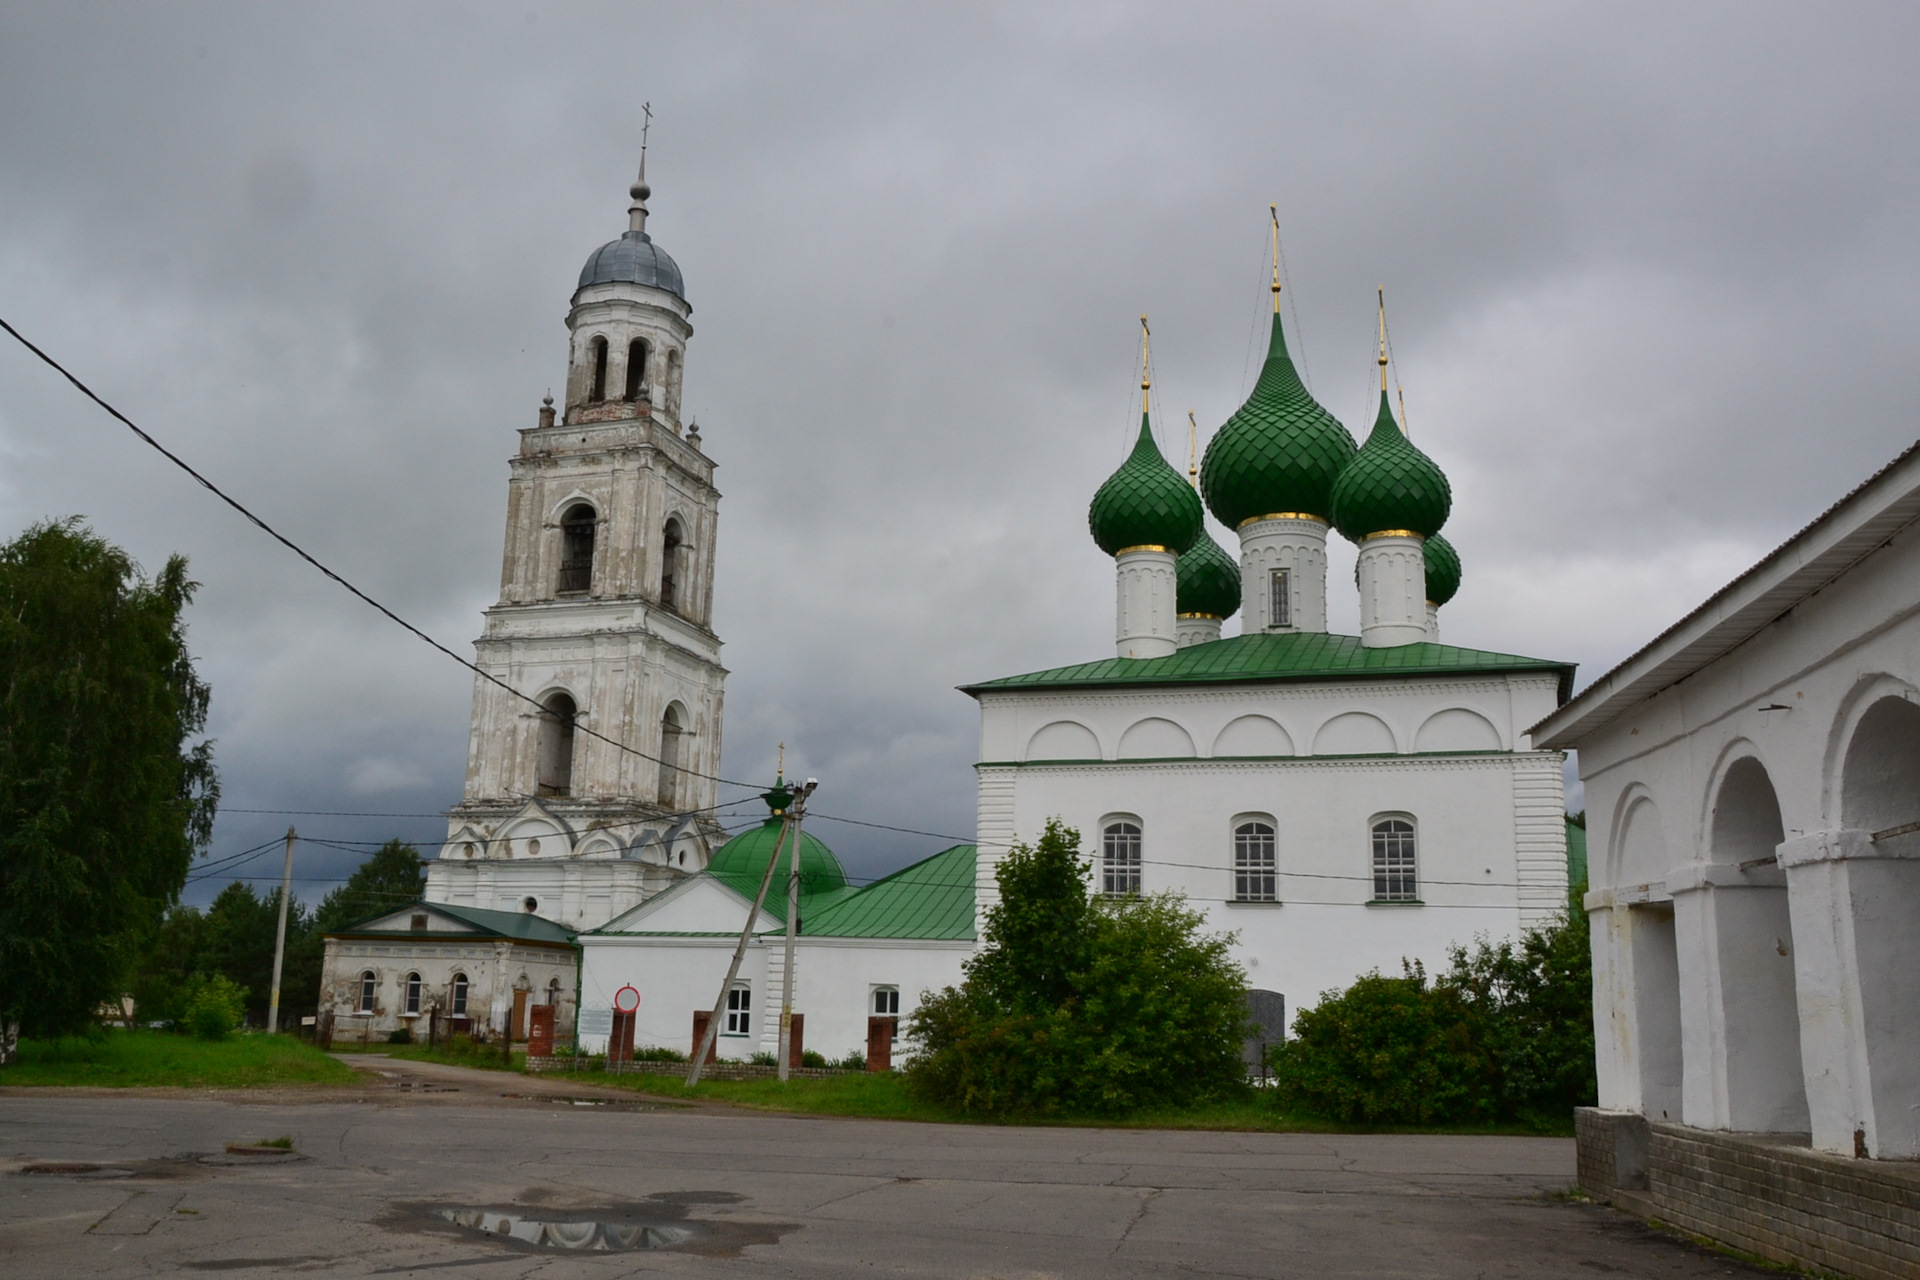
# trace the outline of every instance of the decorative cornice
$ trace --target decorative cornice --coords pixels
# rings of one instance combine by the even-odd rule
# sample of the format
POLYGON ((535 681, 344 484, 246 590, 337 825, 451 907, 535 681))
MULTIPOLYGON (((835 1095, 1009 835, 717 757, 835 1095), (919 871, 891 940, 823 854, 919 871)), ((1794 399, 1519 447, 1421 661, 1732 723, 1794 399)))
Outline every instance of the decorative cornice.
POLYGON ((1365 535, 1364 541, 1386 538, 1403 538, 1424 541, 1421 535, 1415 531, 1406 529, 1389 529, 1373 532, 1365 535))
POLYGON ((975 770, 1053 770, 1084 773, 1136 768, 1192 770, 1203 767, 1218 767, 1236 771, 1273 766, 1313 767, 1335 765, 1348 768, 1356 763, 1399 766, 1414 769, 1460 769, 1504 761, 1510 771, 1536 757, 1558 757, 1559 752, 1528 752, 1488 751, 1300 756, 1237 756, 1142 758, 1114 760, 983 761, 975 764, 975 770))
POLYGON ((1121 548, 1113 554, 1116 560, 1138 553, 1154 553, 1171 555, 1176 554, 1171 547, 1155 544, 1140 544, 1121 548))
POLYGON ((1245 529, 1249 526, 1260 522, 1285 520, 1313 522, 1324 527, 1329 525, 1329 521, 1321 516, 1302 512, 1277 512, 1248 517, 1240 522, 1236 527, 1236 532, 1245 529))
POLYGON ((1177 618, 1183 620, 1201 620, 1224 621, 1224 615, 1200 612, 1177 614, 1177 618))

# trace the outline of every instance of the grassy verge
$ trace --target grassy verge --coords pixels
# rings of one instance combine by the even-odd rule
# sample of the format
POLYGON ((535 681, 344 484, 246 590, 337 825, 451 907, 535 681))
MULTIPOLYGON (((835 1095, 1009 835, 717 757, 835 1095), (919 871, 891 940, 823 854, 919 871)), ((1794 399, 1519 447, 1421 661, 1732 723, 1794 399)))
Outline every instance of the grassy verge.
MULTIPOLYGON (((908 1091, 904 1077, 896 1073, 854 1074, 839 1077, 794 1079, 784 1084, 772 1079, 703 1082, 689 1092, 677 1076, 657 1074, 613 1075, 597 1073, 545 1073, 550 1077, 631 1090, 668 1099, 696 1099, 752 1109, 806 1114, 951 1123, 983 1123, 916 1100, 908 1091)), ((1124 1117, 1067 1117, 1020 1121, 1051 1126, 1228 1131, 1346 1133, 1375 1132, 1416 1133, 1464 1133, 1539 1137, 1537 1131, 1513 1126, 1478 1129, 1407 1128, 1347 1126, 1280 1113, 1267 1099, 1252 1096, 1204 1106, 1143 1112, 1124 1117)))
POLYGON ((114 1030, 95 1038, 21 1041, 18 1063, 0 1069, 0 1086, 193 1087, 230 1088, 299 1083, 350 1084, 358 1075, 305 1042, 285 1035, 237 1035, 215 1043, 165 1032, 114 1030))

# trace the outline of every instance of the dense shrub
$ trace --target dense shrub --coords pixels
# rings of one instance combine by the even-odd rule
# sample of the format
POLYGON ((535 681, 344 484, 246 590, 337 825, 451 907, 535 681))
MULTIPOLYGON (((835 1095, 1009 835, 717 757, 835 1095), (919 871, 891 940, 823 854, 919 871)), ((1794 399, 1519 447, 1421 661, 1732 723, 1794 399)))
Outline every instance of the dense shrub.
POLYGON ((922 1099, 975 1115, 1116 1113, 1152 1106, 1184 1105, 1217 1097, 1245 1086, 1240 1046, 1247 1029, 1245 975, 1230 959, 1231 936, 1202 934, 1203 918, 1175 894, 1111 899, 1092 896, 1077 833, 1055 821, 1034 846, 1016 845, 995 869, 1002 897, 987 913, 982 949, 965 967, 964 985, 924 995, 907 1028, 919 1048, 907 1067, 910 1088, 922 1099))
POLYGON ((1397 979, 1371 972, 1343 991, 1330 991, 1295 1020, 1293 1038, 1271 1052, 1278 1102, 1289 1111, 1347 1122, 1415 1125, 1515 1123, 1544 1128, 1565 1127, 1574 1106, 1592 1103, 1596 1090, 1587 920, 1583 912, 1571 909, 1555 922, 1512 943, 1451 949, 1449 971, 1432 982, 1416 962, 1397 979))
POLYGON ((180 1023, 185 1030, 202 1039, 215 1041, 223 1039, 243 1023, 246 1007, 246 991, 222 974, 196 980, 183 999, 183 1011, 180 1023))
POLYGON ((414 1039, 410 1028, 403 1027, 390 1032, 387 1038, 388 1043, 394 1045, 412 1045, 414 1039))
POLYGON ((859 1048, 850 1051, 840 1059, 826 1064, 844 1070, 864 1070, 866 1063, 866 1057, 865 1050, 859 1048))
POLYGON ((640 1061, 673 1062, 686 1062, 690 1059, 687 1053, 663 1046, 642 1046, 635 1049, 631 1060, 640 1061))

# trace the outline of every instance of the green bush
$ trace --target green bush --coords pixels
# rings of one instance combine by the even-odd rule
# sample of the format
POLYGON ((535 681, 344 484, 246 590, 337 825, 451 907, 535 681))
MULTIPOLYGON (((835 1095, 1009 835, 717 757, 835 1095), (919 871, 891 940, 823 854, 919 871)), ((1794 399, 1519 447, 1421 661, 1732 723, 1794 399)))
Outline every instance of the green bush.
POLYGON ((1592 1103, 1596 1091, 1587 921, 1583 912, 1571 909, 1558 920, 1511 943, 1451 948, 1449 971, 1432 982, 1417 962, 1396 979, 1371 972, 1345 990, 1324 993, 1319 1004, 1298 1014, 1291 1039, 1270 1051, 1279 1106, 1292 1112, 1352 1123, 1413 1125, 1517 1123, 1537 1128, 1565 1128, 1573 1107, 1592 1103))
POLYGON ((689 1054, 667 1047, 661 1046, 642 1046, 633 1051, 632 1060, 639 1061, 672 1062, 688 1062, 689 1054))
POLYGON ((181 1023, 188 1032, 204 1040, 219 1041, 241 1025, 245 1014, 246 991, 222 974, 194 979, 183 998, 181 1023))
POLYGON ((813 1069, 825 1069, 830 1065, 824 1055, 812 1050, 803 1050, 800 1063, 802 1067, 813 1069))
POLYGON ((1053 820, 1035 846, 1016 845, 996 868, 1001 900, 988 911, 982 950, 966 964, 963 986, 925 994, 908 1027, 920 1049, 907 1065, 909 1086, 921 1100, 978 1115, 1115 1114, 1146 1107, 1187 1105, 1227 1096, 1245 1088, 1241 1048, 1247 1028, 1245 977, 1228 953, 1233 936, 1202 934, 1204 919, 1175 894, 1102 899, 1091 894, 1076 832, 1053 820))
POLYGON ((842 1058, 829 1064, 843 1070, 864 1070, 866 1065, 866 1055, 864 1049, 853 1049, 842 1058))
POLYGON ((749 1065, 766 1066, 777 1066, 777 1057, 773 1052, 760 1051, 752 1054, 748 1060, 749 1065))
POLYGON ((410 1028, 403 1027, 390 1032, 387 1038, 387 1043, 394 1045, 410 1045, 414 1042, 410 1028))

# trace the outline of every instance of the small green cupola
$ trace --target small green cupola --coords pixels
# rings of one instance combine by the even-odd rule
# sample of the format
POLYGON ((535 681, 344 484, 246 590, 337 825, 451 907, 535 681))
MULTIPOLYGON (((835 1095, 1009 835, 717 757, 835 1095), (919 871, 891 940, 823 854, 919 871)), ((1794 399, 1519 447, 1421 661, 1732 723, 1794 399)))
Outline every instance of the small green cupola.
POLYGON ((1176 554, 1186 552, 1203 534, 1203 512, 1198 495, 1164 458, 1153 438, 1147 413, 1143 412, 1140 432, 1132 452, 1119 469, 1102 484, 1090 504, 1088 522, 1094 540, 1109 556, 1136 547, 1162 548, 1176 554))
POLYGON ((1393 417, 1387 393, 1383 387, 1376 422, 1364 445, 1340 474, 1331 492, 1332 521, 1343 535, 1357 543, 1379 533, 1409 533, 1428 539, 1437 534, 1450 513, 1451 488, 1439 467, 1410 441, 1393 417))
POLYGON ((1356 453, 1355 441, 1345 427, 1315 400, 1302 381, 1285 343, 1276 291, 1269 352, 1251 395, 1211 439, 1202 463, 1201 486, 1208 508, 1230 531, 1265 516, 1286 514, 1328 520, 1332 485, 1356 453))
POLYGON ((1461 564, 1457 551, 1443 535, 1435 534, 1425 540, 1423 547, 1427 602, 1435 608, 1447 604, 1456 594, 1461 582, 1461 564))
POLYGON ((1191 548, 1179 555, 1176 568, 1176 609, 1178 614, 1188 617, 1199 616, 1224 620, 1237 612, 1241 603, 1241 587, 1240 566, 1203 530, 1191 548))

